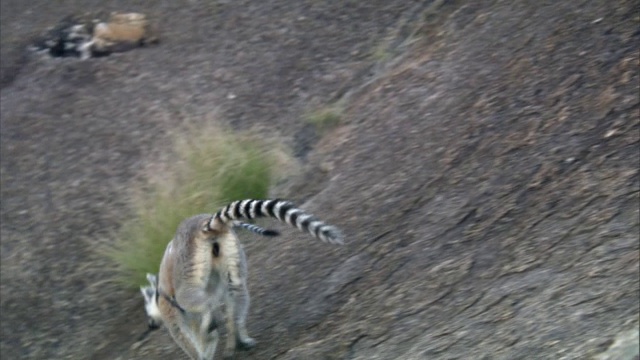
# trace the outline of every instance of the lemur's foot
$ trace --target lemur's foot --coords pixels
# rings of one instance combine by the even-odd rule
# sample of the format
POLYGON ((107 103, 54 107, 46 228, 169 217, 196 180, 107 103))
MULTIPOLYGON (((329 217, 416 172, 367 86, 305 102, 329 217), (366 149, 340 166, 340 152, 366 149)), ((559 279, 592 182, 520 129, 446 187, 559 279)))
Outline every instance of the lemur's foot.
POLYGON ((242 350, 247 350, 252 348, 256 346, 257 342, 256 340, 250 337, 245 337, 243 338, 237 338, 237 348, 241 349, 242 350))

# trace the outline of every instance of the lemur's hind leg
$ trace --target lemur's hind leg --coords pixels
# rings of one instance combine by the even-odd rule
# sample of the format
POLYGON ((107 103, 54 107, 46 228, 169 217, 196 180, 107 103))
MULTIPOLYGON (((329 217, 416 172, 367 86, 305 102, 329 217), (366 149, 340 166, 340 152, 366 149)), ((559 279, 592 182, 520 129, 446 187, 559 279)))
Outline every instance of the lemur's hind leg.
POLYGON ((237 347, 244 350, 250 349, 256 345, 256 340, 249 336, 246 327, 246 320, 250 303, 250 298, 246 284, 243 284, 242 288, 238 291, 235 292, 234 296, 236 304, 235 317, 236 329, 235 338, 237 347))
POLYGON ((185 353, 193 360, 201 360, 202 358, 199 354, 194 345, 188 338, 184 333, 177 329, 173 329, 169 326, 169 331, 172 336, 174 340, 185 353))
MULTIPOLYGON (((191 330, 187 326, 183 326, 186 324, 182 314, 174 311, 172 315, 165 319, 165 324, 172 338, 189 357, 194 360, 202 360, 201 352, 195 338, 194 337, 191 330)), ((167 301, 163 299, 162 301, 167 301)))
POLYGON ((202 355, 202 359, 212 360, 215 354, 217 347, 219 339, 219 334, 218 330, 209 331, 205 336, 206 339, 203 344, 202 355))
POLYGON ((236 326, 234 335, 237 348, 246 350, 255 346, 257 341, 249 336, 246 327, 246 323, 250 302, 250 297, 247 286, 248 268, 245 250, 240 246, 239 256, 240 258, 240 267, 239 272, 241 283, 234 286, 229 286, 232 298, 235 304, 234 321, 236 326))
POLYGON ((226 319, 226 341, 223 354, 223 359, 232 359, 234 355, 236 346, 235 335, 236 331, 235 322, 235 310, 236 310, 234 302, 232 299, 232 294, 227 294, 225 299, 226 319))

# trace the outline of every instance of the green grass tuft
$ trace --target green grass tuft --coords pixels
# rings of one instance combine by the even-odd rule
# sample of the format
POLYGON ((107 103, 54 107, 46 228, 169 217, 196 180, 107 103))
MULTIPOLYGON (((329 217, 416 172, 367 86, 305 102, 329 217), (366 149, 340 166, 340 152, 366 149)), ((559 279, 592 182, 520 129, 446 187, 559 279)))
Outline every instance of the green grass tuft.
POLYGON ((343 111, 342 107, 338 105, 330 106, 318 110, 307 115, 307 122, 314 125, 319 132, 322 133, 334 128, 340 124, 342 120, 343 111))
POLYGON ((180 222, 187 218, 200 213, 213 213, 226 203, 240 199, 251 198, 266 199, 274 175, 274 169, 278 164, 278 154, 265 144, 248 135, 238 135, 216 129, 194 129, 178 136, 175 142, 176 159, 161 173, 150 174, 150 190, 132 198, 133 218, 124 223, 114 243, 100 248, 99 252, 107 257, 115 267, 117 280, 128 287, 136 287, 146 282, 145 277, 146 273, 157 273, 166 245, 172 238, 180 222))

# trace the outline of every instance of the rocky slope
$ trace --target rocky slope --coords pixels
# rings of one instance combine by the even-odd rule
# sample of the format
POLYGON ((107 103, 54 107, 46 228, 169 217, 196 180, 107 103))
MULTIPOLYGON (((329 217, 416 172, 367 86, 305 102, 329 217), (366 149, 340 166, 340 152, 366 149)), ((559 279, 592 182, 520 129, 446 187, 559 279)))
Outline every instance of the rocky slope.
POLYGON ((41 0, 29 2, 6 1, 1 4, 1 151, 1 349, 3 358, 175 359, 183 355, 161 331, 139 344, 135 338, 145 329, 141 296, 104 281, 110 269, 91 252, 96 243, 109 241, 126 213, 126 193, 143 166, 166 148, 168 134, 187 121, 222 121, 240 129, 260 125, 267 136, 280 136, 290 143, 308 171, 275 190, 344 229, 348 244, 340 249, 304 240, 291 230, 275 241, 246 237, 253 302, 248 328, 261 344, 238 358, 267 359, 585 359, 608 349, 620 333, 638 326, 639 276, 639 179, 638 11, 634 1, 531 2, 479 1, 471 4, 455 1, 207 1, 114 1, 106 8, 98 1, 67 1, 55 5, 41 0), (22 52, 27 38, 65 15, 94 9, 140 11, 157 18, 163 32, 161 45, 89 61, 38 58, 22 52), (341 125, 321 136, 302 120, 306 113, 338 101, 345 105, 341 125))

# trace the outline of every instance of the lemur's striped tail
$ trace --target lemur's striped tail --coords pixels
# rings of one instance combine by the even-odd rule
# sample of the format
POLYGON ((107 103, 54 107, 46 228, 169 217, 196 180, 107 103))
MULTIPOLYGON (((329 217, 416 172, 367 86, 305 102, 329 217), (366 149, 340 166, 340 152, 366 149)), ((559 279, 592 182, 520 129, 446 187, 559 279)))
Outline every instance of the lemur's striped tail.
POLYGON ((238 221, 234 221, 232 226, 236 227, 241 228, 259 235, 269 237, 274 237, 279 235, 279 232, 274 230, 268 229, 263 228, 259 226, 251 224, 238 221))
POLYGON ((208 224, 209 229, 215 228, 216 221, 228 224, 241 218, 252 219, 260 217, 270 217, 275 218, 308 233, 317 238, 325 242, 336 244, 343 244, 343 235, 336 227, 326 224, 315 217, 294 206, 291 202, 280 200, 254 200, 249 199, 232 202, 213 215, 208 224))

